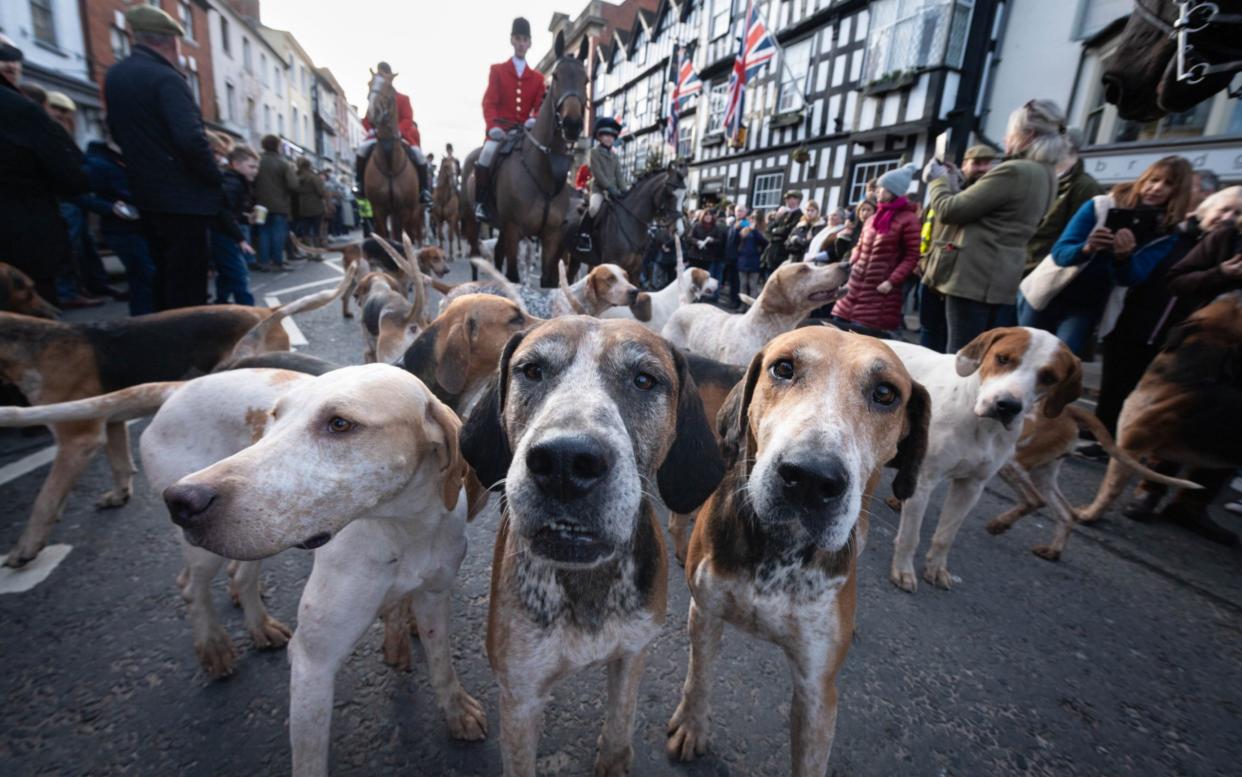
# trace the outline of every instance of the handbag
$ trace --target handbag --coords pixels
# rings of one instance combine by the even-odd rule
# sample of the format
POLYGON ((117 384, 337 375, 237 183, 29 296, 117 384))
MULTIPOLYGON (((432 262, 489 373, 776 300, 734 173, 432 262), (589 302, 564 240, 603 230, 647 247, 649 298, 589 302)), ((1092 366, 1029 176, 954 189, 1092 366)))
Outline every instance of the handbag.
MULTIPOLYGON (((1020 283, 1019 290, 1031 308, 1041 311, 1080 274, 1087 262, 1064 267, 1057 264, 1052 256, 1048 255, 1020 283)), ((1097 227, 1102 225, 1112 204, 1112 198, 1108 196, 1096 196, 1093 202, 1097 218, 1097 227)))

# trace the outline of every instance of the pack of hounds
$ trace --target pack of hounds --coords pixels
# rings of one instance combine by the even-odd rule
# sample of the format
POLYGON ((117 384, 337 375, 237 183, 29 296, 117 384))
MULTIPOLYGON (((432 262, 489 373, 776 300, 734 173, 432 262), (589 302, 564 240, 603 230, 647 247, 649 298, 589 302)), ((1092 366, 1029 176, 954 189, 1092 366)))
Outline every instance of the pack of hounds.
POLYGON ((0 313, 0 377, 18 386, 32 406, 0 408, 0 426, 50 425, 60 447, 8 566, 24 566, 43 548, 73 483, 99 448, 105 448, 116 482, 98 507, 125 505, 135 473, 125 421, 153 415, 140 440, 143 471, 177 527, 186 560, 180 585, 200 666, 213 677, 231 673, 237 652, 212 605, 209 584, 228 560, 229 586, 257 648, 288 646, 291 669, 289 727, 294 775, 327 774, 335 675, 377 615, 385 619, 384 659, 409 667, 411 630, 422 640, 436 700, 454 739, 487 737, 487 714, 455 674, 451 645, 451 590, 467 549, 465 526, 499 492, 500 525, 494 548, 485 650, 499 687, 500 739, 505 775, 534 775, 542 714, 554 687, 587 667, 606 667, 608 692, 594 774, 627 774, 643 659, 666 617, 668 554, 660 508, 690 591, 688 674, 668 724, 667 755, 685 761, 705 753, 710 737, 709 697, 725 623, 782 649, 793 670, 790 736, 793 775, 827 773, 838 705, 836 681, 854 635, 857 563, 867 541, 869 506, 886 481, 901 518, 891 562, 892 584, 913 594, 918 584, 914 558, 929 497, 946 480, 949 487, 922 571, 924 581, 949 588, 948 550, 987 482, 998 473, 1015 488, 1019 505, 986 525, 993 534, 1046 503, 1057 517, 1052 538, 1033 552, 1052 561, 1063 554, 1074 523, 1099 520, 1133 474, 1193 489, 1142 465, 1151 452, 1195 466, 1237 467, 1238 449, 1219 444, 1221 418, 1240 418, 1236 381, 1218 380, 1242 339, 1242 292, 1224 295, 1182 323, 1124 407, 1116 441, 1074 402, 1082 393, 1082 364, 1053 334, 1026 328, 992 329, 949 356, 804 320, 841 292, 848 273, 839 265, 786 264, 775 271, 746 313, 731 314, 699 300, 717 289, 705 271, 679 266, 676 283, 654 295, 638 291, 618 266, 602 265, 552 291, 513 284, 479 261, 483 280, 449 287, 442 253, 377 239, 347 246, 341 284, 272 309, 222 305, 173 311, 102 324, 71 325, 50 320, 4 267, 2 297, 16 313, 0 313), (339 299, 360 308, 367 364, 342 366, 290 351, 281 320, 339 299), (267 613, 259 589, 260 561, 293 547, 314 550, 294 632, 267 613), (1060 492, 1056 476, 1081 427, 1089 428, 1113 456, 1094 503, 1076 510, 1060 492))

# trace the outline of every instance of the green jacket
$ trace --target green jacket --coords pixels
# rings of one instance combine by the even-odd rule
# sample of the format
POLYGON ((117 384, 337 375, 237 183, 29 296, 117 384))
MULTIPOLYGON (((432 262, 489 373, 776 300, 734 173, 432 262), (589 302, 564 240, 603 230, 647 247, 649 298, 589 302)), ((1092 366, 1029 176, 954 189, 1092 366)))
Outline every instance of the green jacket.
POLYGON ((315 218, 322 217, 325 212, 325 187, 321 178, 314 171, 306 170, 298 175, 299 183, 298 212, 299 218, 315 218))
POLYGON ((589 162, 592 178, 591 192, 606 193, 612 190, 622 191, 625 187, 623 175, 620 162, 615 153, 601 145, 597 145, 590 150, 589 162))
POLYGON ((269 213, 289 215, 292 209, 291 196, 297 192, 299 185, 298 178, 293 166, 279 154, 274 152, 261 153, 259 171, 254 182, 253 190, 257 204, 264 206, 269 213))
POLYGON ((1085 172, 1081 158, 1066 174, 1059 177, 1056 198, 1038 226, 1028 245, 1024 275, 1032 271, 1049 253, 1072 217, 1085 202, 1106 191, 1095 179, 1085 172))
POLYGON ((769 242, 762 257, 762 265, 769 273, 784 263, 787 257, 785 246, 786 241, 803 216, 801 209, 798 208, 787 212, 769 222, 766 232, 769 242))
POLYGON ((1053 166, 1016 157, 1001 163, 964 191, 956 193, 945 178, 931 182, 928 207, 935 211, 938 228, 928 255, 923 281, 926 285, 944 295, 960 297, 990 304, 1014 304, 1026 259, 1027 245, 1037 226, 1052 203, 1056 187, 1056 178, 1053 166))

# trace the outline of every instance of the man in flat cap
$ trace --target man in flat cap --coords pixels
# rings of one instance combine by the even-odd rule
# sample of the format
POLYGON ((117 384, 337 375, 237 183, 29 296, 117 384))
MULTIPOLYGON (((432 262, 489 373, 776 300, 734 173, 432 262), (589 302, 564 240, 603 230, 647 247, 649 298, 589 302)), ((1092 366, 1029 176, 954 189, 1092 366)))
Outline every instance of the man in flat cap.
POLYGON ((182 27, 167 14, 155 7, 140 3, 125 14, 133 35, 133 54, 110 68, 105 77, 104 92, 109 130, 126 157, 133 201, 142 213, 142 221, 155 266, 154 301, 156 310, 205 304, 210 256, 209 227, 223 206, 222 178, 205 133, 201 114, 185 76, 179 68, 182 27))
POLYGON ((487 135, 474 169, 475 183, 476 218, 485 221, 490 219, 483 204, 488 201, 491 165, 496 149, 508 130, 522 126, 532 126, 544 98, 545 86, 543 74, 527 64, 525 57, 531 43, 530 22, 519 16, 512 23, 510 40, 514 54, 509 60, 490 66, 488 86, 482 102, 487 135))
POLYGON ((789 190, 784 193, 784 207, 778 210, 774 217, 768 220, 766 235, 769 241, 761 259, 764 275, 770 274, 788 258, 785 246, 786 241, 798 224, 803 214, 801 209, 802 193, 796 190, 789 190))

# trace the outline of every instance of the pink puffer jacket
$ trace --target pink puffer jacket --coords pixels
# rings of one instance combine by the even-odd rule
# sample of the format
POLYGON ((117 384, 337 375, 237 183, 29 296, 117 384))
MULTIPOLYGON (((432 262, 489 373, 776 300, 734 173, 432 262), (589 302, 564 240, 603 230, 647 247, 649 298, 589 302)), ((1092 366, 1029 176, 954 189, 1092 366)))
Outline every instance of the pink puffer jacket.
POLYGON ((837 317, 881 330, 898 330, 902 324, 902 284, 912 271, 919 258, 921 226, 913 202, 895 214, 886 233, 881 235, 874 230, 875 216, 870 217, 864 226, 860 238, 851 255, 851 270, 846 296, 836 303, 832 313, 837 317), (894 288, 887 294, 880 294, 876 288, 886 279, 894 288))

